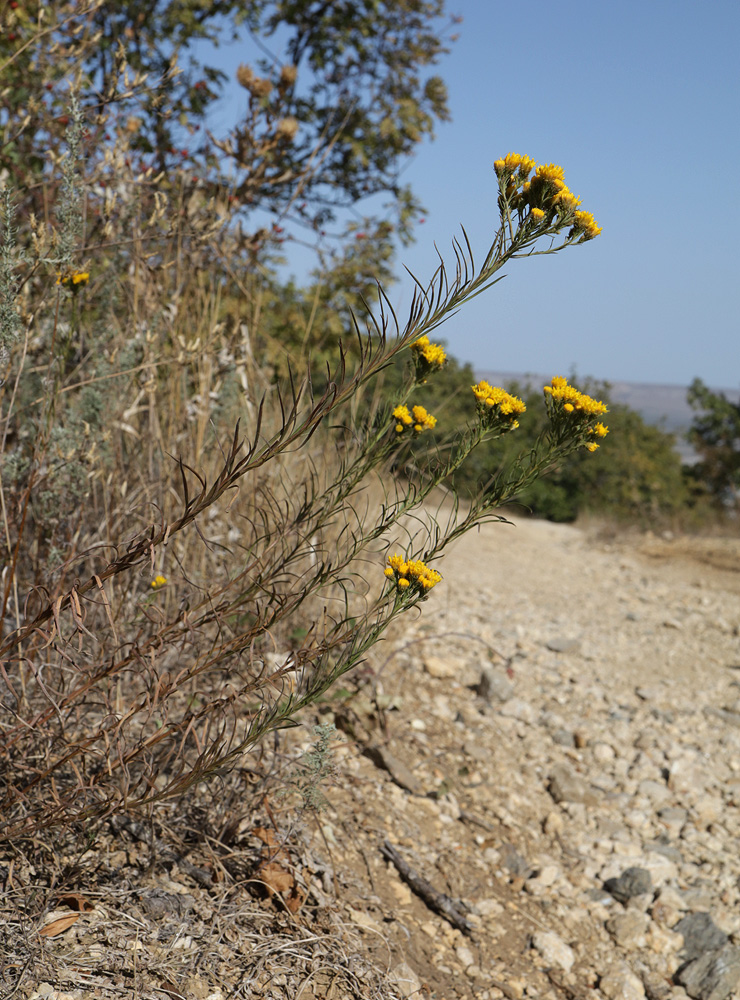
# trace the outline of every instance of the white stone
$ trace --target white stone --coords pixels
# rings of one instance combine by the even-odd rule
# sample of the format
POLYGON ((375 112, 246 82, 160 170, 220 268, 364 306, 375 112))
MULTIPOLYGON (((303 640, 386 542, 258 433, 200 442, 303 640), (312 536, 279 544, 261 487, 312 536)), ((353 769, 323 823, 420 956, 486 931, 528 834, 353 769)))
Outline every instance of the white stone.
POLYGON ((645 992, 641 980, 626 965, 618 968, 610 970, 602 976, 599 983, 599 990, 607 1000, 644 1000, 645 992))
POLYGON ((548 967, 556 966, 567 972, 571 969, 575 961, 575 955, 572 949, 554 932, 537 931, 533 936, 532 941, 533 947, 537 950, 548 967))
POLYGON ((535 723, 537 718, 537 713, 531 704, 521 699, 513 698, 503 704, 499 710, 499 714, 507 718, 511 718, 531 725, 535 723))

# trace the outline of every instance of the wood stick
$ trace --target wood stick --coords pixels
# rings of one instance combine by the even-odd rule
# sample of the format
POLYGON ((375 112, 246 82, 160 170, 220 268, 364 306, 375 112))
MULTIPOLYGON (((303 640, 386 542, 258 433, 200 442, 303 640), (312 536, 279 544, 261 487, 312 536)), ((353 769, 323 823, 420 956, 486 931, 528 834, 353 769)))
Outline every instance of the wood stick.
POLYGON ((424 902, 431 909, 443 917, 455 927, 468 936, 472 936, 474 928, 463 914, 464 904, 455 900, 434 888, 431 884, 408 865, 397 851, 388 841, 384 841, 380 851, 386 859, 392 862, 402 878, 409 886, 424 902))

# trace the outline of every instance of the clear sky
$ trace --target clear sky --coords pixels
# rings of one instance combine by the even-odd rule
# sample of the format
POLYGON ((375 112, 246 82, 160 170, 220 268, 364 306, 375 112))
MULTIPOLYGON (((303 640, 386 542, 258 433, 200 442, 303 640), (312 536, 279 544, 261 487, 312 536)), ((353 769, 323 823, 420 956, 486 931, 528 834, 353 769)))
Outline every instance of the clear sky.
MULTIPOLYGON (((458 39, 437 69, 448 84, 452 122, 438 126, 436 141, 424 145, 403 174, 428 209, 425 224, 418 227, 416 244, 399 252, 399 260, 421 279, 429 278, 435 266, 434 242, 444 254, 462 223, 481 259, 498 222, 493 161, 511 150, 563 166, 566 182, 604 229, 596 240, 553 256, 512 262, 505 280, 465 308, 442 329, 452 354, 484 370, 566 373, 573 369, 602 379, 687 384, 697 375, 712 386, 732 388, 740 383, 739 329, 740 325, 740 189, 735 172, 740 164, 740 3, 736 0, 624 0, 614 3, 574 0, 513 4, 496 0, 448 0, 448 13, 462 15, 458 39)), ((402 315, 410 299, 410 282, 390 292, 402 315)))

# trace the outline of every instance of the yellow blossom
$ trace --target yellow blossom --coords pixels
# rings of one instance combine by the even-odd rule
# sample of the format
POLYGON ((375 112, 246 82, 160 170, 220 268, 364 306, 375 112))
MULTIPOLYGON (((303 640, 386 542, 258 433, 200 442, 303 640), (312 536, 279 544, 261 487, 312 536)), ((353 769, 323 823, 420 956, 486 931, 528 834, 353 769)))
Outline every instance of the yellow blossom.
POLYGON ((538 223, 542 221, 545 217, 545 212, 541 209, 536 207, 531 209, 530 215, 533 220, 538 223))
POLYGON ((585 445, 586 449, 590 452, 595 452, 599 447, 600 446, 596 443, 594 442, 590 442, 585 445))
POLYGON ((398 420, 403 425, 409 425, 414 422, 408 409, 405 405, 399 405, 392 411, 392 416, 398 420))
POLYGON ((426 381, 426 376, 432 372, 443 368, 447 361, 447 354, 440 345, 430 342, 428 336, 424 335, 410 345, 416 369, 416 377, 419 382, 426 381))
POLYGON ((581 199, 576 197, 566 186, 555 194, 552 200, 553 206, 563 213, 573 211, 581 204, 581 199))
POLYGON ((530 157, 512 153, 508 153, 505 158, 494 161, 494 169, 499 177, 512 174, 518 170, 522 177, 526 177, 535 166, 535 161, 530 157))
POLYGON ((579 414, 590 416, 599 416, 609 411, 603 402, 595 400, 586 394, 582 393, 574 387, 568 384, 566 379, 561 376, 557 376, 552 379, 551 386, 544 386, 544 393, 554 402, 562 404, 562 409, 569 414, 575 412, 579 414))
POLYGON ((482 380, 471 387, 477 402, 478 413, 486 426, 491 426, 496 423, 508 430, 518 426, 517 416, 525 412, 526 407, 523 401, 517 397, 513 396, 500 387, 493 387, 486 380, 482 380))
POLYGON ((402 556, 395 555, 388 557, 389 566, 384 571, 385 577, 395 579, 396 585, 399 590, 403 591, 413 588, 422 596, 442 579, 441 574, 429 567, 422 560, 405 560, 402 556))
POLYGON ((392 415, 398 422, 395 427, 396 433, 402 433, 409 427, 413 429, 414 433, 418 434, 426 430, 431 429, 437 424, 437 418, 430 414, 423 406, 415 405, 410 412, 406 405, 399 405, 392 411, 392 415))
POLYGON ((167 582, 167 578, 160 574, 151 581, 151 587, 156 590, 157 590, 164 586, 167 582))
POLYGON ((608 433, 608 428, 604 424, 599 422, 595 426, 592 430, 592 433, 596 434, 599 437, 605 437, 608 433))
POLYGON ((602 232, 602 227, 599 227, 592 213, 578 210, 575 214, 575 221, 572 232, 575 234, 579 233, 583 233, 585 240, 593 239, 602 232))
POLYGON ((88 272, 72 272, 65 274, 59 274, 56 284, 65 287, 69 287, 76 292, 81 287, 87 284, 90 276, 88 272))

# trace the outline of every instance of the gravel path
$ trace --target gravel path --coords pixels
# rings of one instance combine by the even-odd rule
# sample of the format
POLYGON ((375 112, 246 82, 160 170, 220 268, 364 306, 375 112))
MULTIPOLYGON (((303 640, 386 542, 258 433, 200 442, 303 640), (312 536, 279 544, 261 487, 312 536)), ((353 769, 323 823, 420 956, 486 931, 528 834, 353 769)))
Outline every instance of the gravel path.
POLYGON ((357 900, 346 904, 350 918, 366 929, 368 948, 390 968, 402 996, 572 998, 721 1000, 740 995, 740 629, 740 548, 738 541, 639 538, 606 542, 575 527, 521 520, 515 526, 493 525, 463 539, 440 567, 445 577, 414 622, 405 624, 377 664, 382 718, 358 698, 334 718, 356 740, 344 746, 341 787, 332 790, 323 830, 338 873, 357 900), (474 928, 469 935, 432 910, 377 848, 386 840, 412 870, 456 903, 474 928))

